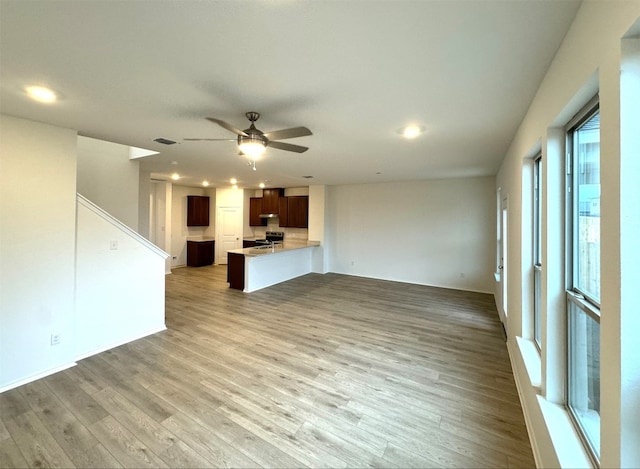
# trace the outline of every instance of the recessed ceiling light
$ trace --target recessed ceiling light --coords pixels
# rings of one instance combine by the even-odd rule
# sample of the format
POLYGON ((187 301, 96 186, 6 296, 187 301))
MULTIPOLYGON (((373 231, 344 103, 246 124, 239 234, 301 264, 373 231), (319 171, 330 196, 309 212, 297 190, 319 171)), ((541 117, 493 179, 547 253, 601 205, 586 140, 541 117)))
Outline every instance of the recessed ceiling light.
POLYGON ((52 103, 57 100, 57 96, 55 92, 48 88, 40 86, 29 86, 24 89, 29 97, 34 100, 43 103, 52 103))
POLYGON ((259 185, 260 188, 265 188, 265 183, 263 182, 262 181, 259 185))
POLYGON ((236 185, 237 184, 237 180, 236 178, 232 178, 231 177, 230 182, 232 185, 236 185))
POLYGON ((410 125, 402 129, 402 136, 408 139, 411 139, 415 138, 424 132, 424 127, 414 125, 410 125))
POLYGON ((202 184, 204 187, 208 187, 209 186, 209 182, 205 180, 205 181, 202 182, 202 184))
POLYGON ((180 178, 180 177, 178 173, 174 173, 171 175, 171 179, 175 180, 179 180, 180 178))

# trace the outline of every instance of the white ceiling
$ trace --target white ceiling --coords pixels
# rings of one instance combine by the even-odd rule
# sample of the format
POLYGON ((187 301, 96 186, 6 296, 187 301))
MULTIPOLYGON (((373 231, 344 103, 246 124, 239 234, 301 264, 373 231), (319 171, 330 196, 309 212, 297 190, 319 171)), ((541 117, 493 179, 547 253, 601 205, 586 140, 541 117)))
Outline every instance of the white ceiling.
POLYGON ((180 183, 196 185, 206 178, 214 185, 228 185, 228 179, 235 176, 243 187, 253 187, 266 178, 271 186, 291 187, 312 184, 337 184, 494 175, 509 144, 581 2, 574 0, 471 0, 413 1, 391 0, 291 0, 213 1, 166 0, 0 1, 0 109, 2 113, 78 130, 81 135, 161 152, 141 160, 141 167, 162 178, 177 170, 183 177, 180 183), (269 148, 254 172, 237 153, 234 142, 184 142, 186 137, 235 138, 231 133, 204 119, 214 116, 242 129, 248 127, 245 111, 261 112, 257 127, 265 132, 295 126, 307 126, 315 135, 284 141, 310 147, 303 155, 269 148), (29 101, 22 89, 27 84, 47 84, 62 96, 56 104, 44 105, 29 101), (404 140, 397 131, 411 122, 426 127, 425 133, 416 140, 404 140), (152 141, 160 136, 180 143, 167 147, 152 141))

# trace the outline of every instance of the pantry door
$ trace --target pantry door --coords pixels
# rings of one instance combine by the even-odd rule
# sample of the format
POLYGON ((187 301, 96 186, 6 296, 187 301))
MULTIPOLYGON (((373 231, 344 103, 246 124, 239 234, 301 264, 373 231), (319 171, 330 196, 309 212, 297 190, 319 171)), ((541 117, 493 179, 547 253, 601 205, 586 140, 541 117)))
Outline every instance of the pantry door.
POLYGON ((216 237, 215 241, 216 259, 216 264, 227 264, 227 251, 234 249, 242 248, 242 210, 238 207, 219 207, 217 212, 216 223, 216 237))

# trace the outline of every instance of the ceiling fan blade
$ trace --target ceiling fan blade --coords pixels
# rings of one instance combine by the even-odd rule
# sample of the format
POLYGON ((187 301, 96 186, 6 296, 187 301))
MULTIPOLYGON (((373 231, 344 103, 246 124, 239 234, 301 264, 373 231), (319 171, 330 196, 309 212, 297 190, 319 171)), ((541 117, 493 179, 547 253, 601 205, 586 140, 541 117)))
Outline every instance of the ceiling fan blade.
POLYGON ((217 124, 226 129, 238 135, 244 136, 248 136, 248 134, 241 130, 237 129, 228 123, 224 121, 215 118, 207 117, 206 119, 217 124))
POLYGON ((276 148, 277 149, 295 152, 302 153, 308 150, 308 147, 300 146, 282 142, 274 141, 269 141, 267 144, 268 147, 276 148))
POLYGON ((296 128, 291 128, 264 133, 263 135, 270 140, 278 140, 299 137, 312 135, 312 132, 308 128, 304 127, 294 127, 296 128))
POLYGON ((224 139, 206 138, 185 138, 182 140, 187 141, 236 141, 236 139, 224 139))

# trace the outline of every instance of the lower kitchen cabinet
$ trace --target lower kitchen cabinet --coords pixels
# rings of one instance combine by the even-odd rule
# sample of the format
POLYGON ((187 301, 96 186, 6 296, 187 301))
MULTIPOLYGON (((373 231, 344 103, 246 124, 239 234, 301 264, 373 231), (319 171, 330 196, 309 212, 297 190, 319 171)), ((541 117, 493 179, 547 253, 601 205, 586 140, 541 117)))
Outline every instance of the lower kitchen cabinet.
POLYGON ((209 265, 213 264, 214 260, 214 252, 215 240, 208 240, 206 241, 187 241, 187 266, 197 267, 209 265))
POLYGON ((229 283, 229 287, 233 289, 244 290, 245 256, 242 254, 228 252, 227 275, 227 282, 229 283))

